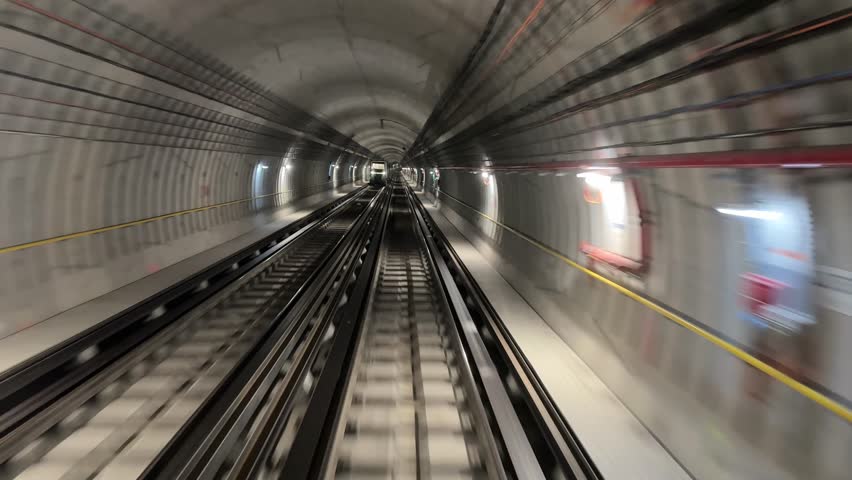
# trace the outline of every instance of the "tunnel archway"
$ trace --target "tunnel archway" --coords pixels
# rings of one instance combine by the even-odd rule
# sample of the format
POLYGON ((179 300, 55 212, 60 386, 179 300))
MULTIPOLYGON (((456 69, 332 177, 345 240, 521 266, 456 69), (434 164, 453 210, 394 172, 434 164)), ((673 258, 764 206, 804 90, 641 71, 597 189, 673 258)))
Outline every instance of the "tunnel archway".
POLYGON ((1 336, 9 336, 288 216, 296 207, 337 198, 363 184, 371 161, 386 161, 417 170, 414 185, 485 258, 694 477, 714 478, 720 467, 705 459, 708 448, 736 465, 752 461, 791 478, 834 478, 850 466, 842 448, 852 442, 847 423, 808 399, 818 398, 847 413, 852 387, 844 367, 850 359, 852 251, 849 247, 848 70, 837 64, 838 47, 851 44, 849 3, 844 0, 807 1, 579 0, 571 1, 219 0, 9 0, 2 10, 0 112, 5 149, 0 159, 0 293, 6 307, 1 336), (805 430, 812 447, 797 448, 788 431, 805 430), (775 419, 800 409, 806 413, 780 428, 775 419))

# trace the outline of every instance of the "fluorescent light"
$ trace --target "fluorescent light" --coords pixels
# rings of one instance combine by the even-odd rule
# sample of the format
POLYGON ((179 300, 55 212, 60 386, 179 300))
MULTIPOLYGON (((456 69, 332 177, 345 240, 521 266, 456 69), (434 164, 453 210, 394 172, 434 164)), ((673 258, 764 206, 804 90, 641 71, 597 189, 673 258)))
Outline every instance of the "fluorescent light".
POLYGON ((576 174, 578 178, 583 178, 588 185, 598 188, 602 188, 609 185, 612 177, 607 175, 603 175, 598 173, 592 172, 584 172, 576 174))
POLYGON ((617 228, 623 229, 626 224, 627 203, 626 196, 625 186, 623 181, 613 181, 605 188, 601 189, 602 193, 602 203, 608 222, 617 228))
POLYGON ((260 165, 260 168, 263 169, 267 169, 270 168, 266 165, 260 165))
POLYGON ((782 167, 785 168, 819 168, 823 167, 823 164, 819 164, 815 163, 812 164, 808 163, 798 163, 796 164, 783 164, 782 167))
POLYGON ((481 175, 483 178, 487 178, 488 177, 488 173, 487 171, 483 171, 482 170, 481 175))
POLYGON ((611 171, 620 170, 620 168, 619 167, 609 166, 588 166, 586 167, 582 167, 586 170, 598 170, 611 171))
POLYGON ((758 210, 752 209, 722 208, 716 208, 717 212, 727 215, 765 220, 777 220, 782 217, 782 213, 775 211, 758 210))

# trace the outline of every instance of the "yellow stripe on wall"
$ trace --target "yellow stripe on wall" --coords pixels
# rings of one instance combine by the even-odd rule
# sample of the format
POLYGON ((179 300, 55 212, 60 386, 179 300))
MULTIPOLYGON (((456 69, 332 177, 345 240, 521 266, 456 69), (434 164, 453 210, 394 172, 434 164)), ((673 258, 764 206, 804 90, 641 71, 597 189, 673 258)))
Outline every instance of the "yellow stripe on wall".
POLYGON ((581 265, 554 249, 499 221, 441 190, 440 196, 449 198, 498 226, 510 232, 541 250, 637 302, 711 343, 790 388, 852 424, 852 410, 848 407, 805 385, 788 375, 757 358, 739 347, 719 337, 661 305, 581 265))
MULTIPOLYGON (((230 201, 206 206, 183 210, 166 214, 98 228, 67 234, 57 236, 35 241, 0 248, 0 254, 4 254, 51 244, 59 242, 88 236, 159 221, 183 215, 201 212, 253 201, 260 199, 277 196, 293 192, 296 190, 287 190, 249 198, 230 201)), ((311 187, 325 185, 332 182, 325 182, 311 187)))

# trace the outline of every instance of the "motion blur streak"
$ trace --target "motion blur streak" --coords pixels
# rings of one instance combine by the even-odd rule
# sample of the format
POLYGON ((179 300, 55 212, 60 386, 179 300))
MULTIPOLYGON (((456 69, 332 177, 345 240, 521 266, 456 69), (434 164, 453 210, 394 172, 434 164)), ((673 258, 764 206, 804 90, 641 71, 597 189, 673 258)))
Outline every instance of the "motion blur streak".
MULTIPOLYGON (((791 479, 849 480, 852 468, 852 141, 851 0, 5 0, 0 10, 0 385, 20 362, 53 357, 44 353, 187 278, 369 182, 381 187, 400 170, 486 295, 505 289, 491 301, 524 354, 544 360, 537 373, 552 402, 604 478, 791 479), (531 335, 538 323, 549 329, 547 335, 531 335)), ((435 457, 457 450, 439 441, 421 417, 417 441, 435 457)), ((415 214, 392 223, 398 232, 426 231, 415 214)), ((391 261, 426 265, 419 242, 397 241, 420 252, 391 261)), ((392 199, 398 215, 410 206, 400 179, 392 199)), ((4 413, 0 411, 0 457, 14 450, 4 443, 4 413)), ((437 268, 420 283, 446 278, 437 268)), ((503 468, 496 455, 482 472, 503 468)), ((266 468, 254 457, 244 471, 266 468)), ((0 480, 12 470, 0 462, 0 480)), ((484 406, 477 422, 489 424, 484 406)))
MULTIPOLYGON (((293 191, 282 191, 245 199, 235 200, 222 203, 189 209, 157 216, 89 230, 77 232, 32 242, 0 248, 0 254, 8 253, 72 239, 111 231, 158 221, 164 220, 183 215, 201 212, 205 211, 277 196, 287 195, 293 191)), ((268 166, 262 165, 261 169, 268 169, 268 166)), ((286 168, 285 164, 282 168, 286 168)))
MULTIPOLYGON (((622 286, 595 272, 578 264, 563 254, 544 244, 498 221, 492 217, 473 208, 450 195, 445 193, 444 196, 471 210, 475 213, 523 239, 541 250, 590 276, 659 314, 693 332, 768 375, 829 410, 847 421, 852 422, 852 409, 801 383, 795 379, 745 351, 741 348, 718 336, 692 321, 686 319, 664 306, 645 298, 640 294, 622 286)), ((750 218, 769 219, 777 219, 781 216, 776 212, 768 212, 749 210, 716 209, 722 213, 750 218)))

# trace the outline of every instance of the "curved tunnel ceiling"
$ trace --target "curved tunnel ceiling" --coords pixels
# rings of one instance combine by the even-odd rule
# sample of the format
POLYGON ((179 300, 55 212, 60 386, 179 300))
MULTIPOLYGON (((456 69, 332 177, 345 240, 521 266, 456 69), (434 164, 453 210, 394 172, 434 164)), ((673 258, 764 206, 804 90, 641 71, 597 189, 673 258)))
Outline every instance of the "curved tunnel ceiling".
POLYGON ((495 5, 495 0, 439 0, 404 2, 396 0, 201 0, 176 3, 168 0, 123 0, 125 7, 186 39, 290 102, 326 122, 340 132, 388 160, 399 160, 425 122, 440 96, 454 77, 483 30, 495 5))
MULTIPOLYGON (((785 121, 783 114, 763 104, 722 111, 738 94, 760 104, 759 82, 775 85, 784 92, 799 88, 782 86, 806 73, 826 73, 829 58, 798 54, 786 45, 805 43, 846 23, 843 0, 814 3, 766 0, 710 2, 691 0, 464 0, 399 1, 395 0, 191 0, 177 3, 171 0, 73 0, 76 9, 98 10, 99 19, 89 24, 95 31, 101 23, 113 28, 125 10, 136 16, 137 32, 162 31, 162 38, 181 38, 156 46, 162 51, 169 48, 178 55, 187 41, 229 67, 241 82, 256 81, 293 107, 279 108, 278 99, 263 98, 262 103, 275 105, 276 129, 283 125, 298 137, 313 134, 313 142, 347 150, 367 149, 389 160, 455 167, 564 161, 591 161, 619 157, 773 147, 768 137, 780 135, 771 124, 785 121), (684 118, 684 105, 693 115, 684 118)), ((11 0, 33 13, 41 5, 49 12, 56 2, 11 0)), ((825 144, 825 140, 798 139, 799 144, 825 144)), ((161 37, 155 34, 144 41, 157 44, 161 37)), ((140 35, 127 33, 131 45, 140 35)), ((231 85, 217 94, 228 96, 231 85)), ((823 104, 810 110, 830 109, 823 104)))
MULTIPOLYGON (((176 4, 168 0, 120 0, 124 8, 185 39, 324 122, 361 145, 390 160, 400 160, 412 145, 436 144, 463 130, 485 115, 491 114, 535 88, 566 78, 565 65, 654 15, 653 2, 582 0, 512 2, 503 0, 439 0, 402 2, 397 0, 197 0, 176 4)), ((660 18, 639 27, 652 35, 677 25, 678 20, 660 18)), ((692 17, 683 13, 692 2, 683 1, 672 17, 692 17)), ((437 156, 427 163, 441 163, 437 156)))

